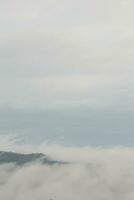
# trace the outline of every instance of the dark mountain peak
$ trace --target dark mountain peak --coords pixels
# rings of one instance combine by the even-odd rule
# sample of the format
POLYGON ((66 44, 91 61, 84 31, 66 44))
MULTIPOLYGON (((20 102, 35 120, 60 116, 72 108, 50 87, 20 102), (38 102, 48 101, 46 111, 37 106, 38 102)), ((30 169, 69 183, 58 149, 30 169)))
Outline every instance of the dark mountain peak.
POLYGON ((39 153, 24 154, 20 153, 10 152, 0 151, 0 164, 13 163, 17 165, 22 165, 33 162, 37 162, 37 161, 42 163, 43 164, 48 164, 50 165, 55 164, 57 164, 55 163, 60 164, 61 162, 53 160, 47 157, 45 154, 39 153))

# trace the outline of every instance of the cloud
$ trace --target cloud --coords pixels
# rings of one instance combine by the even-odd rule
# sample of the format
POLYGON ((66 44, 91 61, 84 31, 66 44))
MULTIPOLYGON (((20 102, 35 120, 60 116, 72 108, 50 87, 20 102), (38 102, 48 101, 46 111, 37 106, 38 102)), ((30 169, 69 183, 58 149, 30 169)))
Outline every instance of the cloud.
POLYGON ((134 166, 134 161, 133 156, 134 150, 125 148, 102 149, 88 148, 65 148, 59 147, 59 150, 53 146, 53 153, 51 150, 51 156, 59 158, 70 161, 70 164, 60 165, 46 166, 48 165, 42 165, 38 163, 27 165, 23 167, 17 167, 11 164, 9 165, 0 165, 0 198, 4 200, 14 200, 15 198, 18 200, 22 200, 26 199, 33 200, 39 199, 40 200, 48 199, 71 200, 77 199, 78 200, 84 199, 85 200, 90 198, 94 200, 103 199, 115 199, 122 200, 128 199, 130 200, 134 198, 133 185, 134 187, 134 174, 133 170, 134 166), (55 152, 58 152, 57 157, 55 152))
POLYGON ((27 153, 32 152, 43 152, 51 158, 63 161, 67 161, 69 163, 61 165, 56 164, 51 166, 47 165, 43 165, 37 162, 35 163, 28 164, 22 167, 16 166, 13 164, 6 164, 0 165, 0 198, 4 200, 22 200, 26 199, 33 200, 39 199, 40 200, 48 199, 71 200, 77 199, 78 200, 92 198, 92 200, 105 199, 113 199, 123 200, 127 199, 132 200, 134 197, 133 186, 134 188, 134 170, 133 172, 134 164, 134 160, 133 156, 134 152, 134 149, 132 148, 117 147, 111 148, 73 147, 65 147, 54 144, 50 145, 44 144, 38 146, 36 145, 18 145, 12 137, 1 137, 4 139, 0 141, 0 149, 3 150, 27 153))

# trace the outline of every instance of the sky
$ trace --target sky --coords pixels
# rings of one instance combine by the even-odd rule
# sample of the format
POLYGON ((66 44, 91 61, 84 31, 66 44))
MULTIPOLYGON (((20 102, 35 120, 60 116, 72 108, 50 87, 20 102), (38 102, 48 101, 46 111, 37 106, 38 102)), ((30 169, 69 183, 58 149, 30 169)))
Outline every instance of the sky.
POLYGON ((134 68, 134 30, 133 21, 134 15, 133 11, 134 3, 132 0, 86 0, 80 1, 72 0, 37 0, 0 0, 0 102, 0 135, 17 135, 25 143, 40 143, 44 141, 59 143, 66 145, 77 146, 133 146, 134 140, 133 134, 134 128, 133 124, 134 112, 134 82, 133 78, 134 68))

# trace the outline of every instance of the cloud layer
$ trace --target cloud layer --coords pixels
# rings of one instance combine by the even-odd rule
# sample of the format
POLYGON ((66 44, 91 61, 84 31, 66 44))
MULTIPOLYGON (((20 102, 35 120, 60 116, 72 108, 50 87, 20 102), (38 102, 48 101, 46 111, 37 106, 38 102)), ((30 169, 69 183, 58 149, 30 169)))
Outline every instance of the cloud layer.
MULTIPOLYGON (((11 164, 9 165, 0 165, 0 198, 4 200, 23 200, 27 199, 32 200, 56 199, 63 200, 85 200, 89 199, 96 200, 104 199, 131 200, 134 198, 134 194, 133 190, 134 184, 134 161, 133 157, 134 149, 96 149, 90 148, 81 149, 83 148, 75 149, 65 149, 60 147, 60 154, 58 153, 57 156, 61 158, 62 153, 63 160, 67 160, 73 163, 71 164, 49 166, 45 165, 42 165, 38 163, 27 165, 23 167, 17 167, 11 164)), ((52 156, 56 156, 53 150, 52 156)), ((56 148, 54 146, 53 149, 55 148, 55 152, 58 152, 56 148)))

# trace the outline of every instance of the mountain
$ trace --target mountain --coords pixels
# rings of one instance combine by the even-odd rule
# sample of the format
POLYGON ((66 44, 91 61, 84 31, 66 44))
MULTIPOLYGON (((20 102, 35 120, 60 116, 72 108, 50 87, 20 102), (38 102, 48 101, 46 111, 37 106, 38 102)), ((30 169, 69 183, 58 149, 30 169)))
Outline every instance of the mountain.
POLYGON ((43 164, 47 164, 51 165, 56 164, 61 164, 62 162, 54 160, 53 160, 49 158, 44 154, 40 153, 24 154, 19 153, 11 152, 0 151, 0 164, 14 163, 14 164, 18 165, 22 165, 27 164, 32 162, 36 162, 38 161, 42 163, 43 164))

